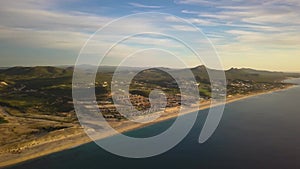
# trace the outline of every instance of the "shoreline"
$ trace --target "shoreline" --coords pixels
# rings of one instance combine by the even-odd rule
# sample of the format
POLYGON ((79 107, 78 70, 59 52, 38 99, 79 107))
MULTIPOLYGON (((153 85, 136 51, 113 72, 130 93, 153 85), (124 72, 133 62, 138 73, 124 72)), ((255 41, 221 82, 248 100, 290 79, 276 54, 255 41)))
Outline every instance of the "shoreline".
MULTIPOLYGON (((54 153, 70 149, 92 142, 92 141, 83 130, 78 128, 78 130, 82 130, 75 134, 67 137, 43 143, 26 149, 18 154, 6 153, 0 154, 1 159, 0 164, 0 168, 2 168, 14 165, 31 160, 38 158, 54 153)), ((128 122, 118 122, 118 126, 114 126, 118 131, 122 133, 134 130, 155 124, 161 122, 175 118, 178 116, 178 113, 173 111, 178 108, 177 107, 168 109, 168 113, 161 116, 161 117, 150 123, 140 124, 142 123, 136 124, 131 124, 128 122)), ((295 87, 298 85, 291 85, 284 88, 278 88, 266 91, 252 93, 244 95, 235 95, 226 99, 225 105, 238 101, 253 97, 272 93, 274 92, 287 90, 295 87)), ((207 109, 211 107, 218 106, 219 104, 210 105, 210 101, 206 101, 201 103, 199 108, 187 111, 181 113, 180 116, 184 115, 198 111, 207 109)), ((113 135, 109 134, 98 137, 102 139, 113 135)))

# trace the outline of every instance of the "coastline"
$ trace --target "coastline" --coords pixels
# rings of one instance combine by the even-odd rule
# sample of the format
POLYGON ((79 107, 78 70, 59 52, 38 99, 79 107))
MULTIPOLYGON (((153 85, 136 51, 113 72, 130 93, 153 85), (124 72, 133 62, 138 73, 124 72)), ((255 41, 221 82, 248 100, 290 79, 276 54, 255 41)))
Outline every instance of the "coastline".
MULTIPOLYGON (((9 166, 13 165, 33 159, 37 158, 57 152, 69 149, 88 143, 92 141, 85 133, 81 128, 79 132, 71 136, 65 137, 58 139, 33 146, 25 150, 18 154, 6 153, 0 154, 0 168, 9 166)), ((145 124, 129 124, 125 122, 119 122, 119 126, 116 126, 116 129, 120 132, 126 132, 147 126, 164 121, 175 118, 179 114, 172 112, 177 108, 170 108, 168 114, 162 116, 153 122, 145 124)), ((257 92, 245 95, 235 95, 231 97, 226 99, 226 104, 249 98, 256 96, 272 93, 277 91, 281 91, 296 87, 296 85, 292 85, 285 88, 272 89, 267 91, 257 92)), ((202 102, 200 108, 193 111, 187 111, 180 114, 183 115, 191 113, 196 111, 201 110, 207 109, 211 107, 217 106, 219 104, 210 105, 210 101, 202 102)), ((107 137, 111 135, 103 135, 102 138, 107 137)))

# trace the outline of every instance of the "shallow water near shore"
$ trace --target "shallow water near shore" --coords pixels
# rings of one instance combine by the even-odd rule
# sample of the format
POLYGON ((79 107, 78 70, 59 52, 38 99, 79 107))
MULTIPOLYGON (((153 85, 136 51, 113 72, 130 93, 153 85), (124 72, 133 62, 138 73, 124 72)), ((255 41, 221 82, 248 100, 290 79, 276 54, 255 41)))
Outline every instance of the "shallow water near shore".
MULTIPOLYGON (((198 138, 207 114, 207 110, 199 111, 197 122, 186 138, 178 145, 166 153, 154 157, 142 159, 132 159, 120 157, 109 153, 99 147, 94 143, 90 143, 68 150, 56 153, 36 159, 7 168, 14 169, 93 169, 105 168, 114 169, 140 168, 147 169, 157 168, 190 169, 225 168, 263 169, 270 168, 274 169, 291 168, 300 168, 300 111, 299 107, 300 103, 300 86, 286 90, 257 96, 231 103, 226 105, 224 115, 219 126, 214 134, 208 141, 203 144, 198 144, 198 138)), ((128 132, 127 135, 143 137, 159 133, 172 124, 173 120, 169 120, 143 128, 128 132)), ((291 82, 300 84, 300 79, 293 79, 291 82)))

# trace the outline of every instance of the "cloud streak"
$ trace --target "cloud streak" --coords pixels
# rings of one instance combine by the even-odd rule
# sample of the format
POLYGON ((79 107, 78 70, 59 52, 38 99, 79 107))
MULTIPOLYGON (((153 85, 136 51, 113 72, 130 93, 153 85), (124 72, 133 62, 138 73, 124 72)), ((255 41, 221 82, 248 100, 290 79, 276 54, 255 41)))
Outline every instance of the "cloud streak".
POLYGON ((134 7, 143 8, 157 9, 162 8, 162 6, 148 5, 146 5, 138 3, 127 3, 130 5, 134 7))

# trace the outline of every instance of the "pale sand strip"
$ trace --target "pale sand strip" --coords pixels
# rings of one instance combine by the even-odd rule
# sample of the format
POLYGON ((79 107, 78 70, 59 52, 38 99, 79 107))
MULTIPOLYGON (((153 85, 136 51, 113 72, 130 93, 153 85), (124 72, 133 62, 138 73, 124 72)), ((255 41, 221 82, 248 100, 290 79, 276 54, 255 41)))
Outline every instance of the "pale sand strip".
MULTIPOLYGON (((36 146, 31 147, 25 150, 18 154, 4 153, 0 154, 0 167, 3 167, 12 165, 26 161, 32 159, 40 157, 75 147, 91 142, 91 139, 82 131, 81 131, 73 135, 65 138, 56 139, 50 142, 43 143, 36 146)), ((172 113, 173 110, 178 108, 171 108, 166 111, 172 111, 167 115, 163 115, 152 123, 142 124, 129 124, 125 122, 116 127, 118 131, 123 133, 129 131, 150 125, 156 123, 171 119, 177 117, 178 113, 172 113)), ((278 91, 286 90, 296 86, 289 86, 284 89, 274 89, 269 91, 249 94, 247 95, 236 95, 226 100, 226 104, 230 103, 255 96, 266 94, 278 91)), ((210 105, 210 102, 202 102, 199 110, 203 110, 218 105, 210 105)), ((112 135, 108 133, 99 137, 100 138, 104 138, 112 135)), ((181 115, 187 114, 192 112, 197 111, 196 109, 188 112, 182 112, 181 115)))

